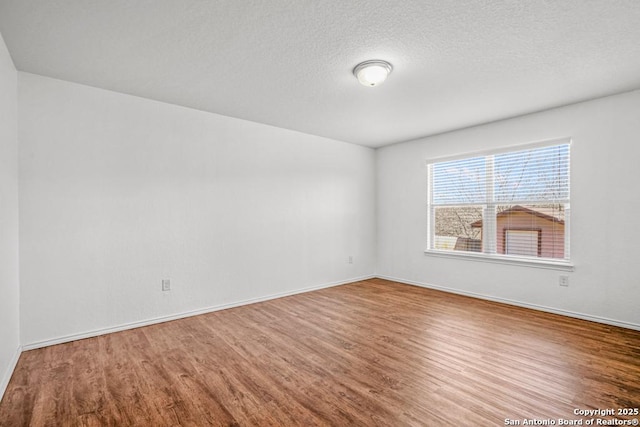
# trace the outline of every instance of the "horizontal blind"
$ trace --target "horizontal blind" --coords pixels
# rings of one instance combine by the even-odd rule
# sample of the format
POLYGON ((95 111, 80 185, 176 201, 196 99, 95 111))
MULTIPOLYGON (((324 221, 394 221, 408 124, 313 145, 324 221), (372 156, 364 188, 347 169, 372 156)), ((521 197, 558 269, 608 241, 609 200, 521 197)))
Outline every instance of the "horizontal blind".
POLYGON ((456 205, 494 203, 513 203, 552 202, 569 201, 569 144, 552 146, 493 155, 493 177, 487 175, 487 156, 449 161, 432 164, 432 205, 456 205), (493 200, 488 200, 486 188, 488 178, 493 184, 493 200))
POLYGON ((429 222, 430 248, 451 251, 482 252, 495 255, 569 260, 568 243, 568 219, 570 198, 570 144, 564 142, 559 144, 524 148, 518 150, 429 163, 429 222))
POLYGON ((566 201, 569 197, 569 144, 554 146, 494 155, 494 201, 500 203, 521 203, 566 201))
POLYGON ((432 203, 435 205, 452 205, 486 203, 486 162, 485 157, 475 157, 467 159, 436 163, 432 165, 432 203))

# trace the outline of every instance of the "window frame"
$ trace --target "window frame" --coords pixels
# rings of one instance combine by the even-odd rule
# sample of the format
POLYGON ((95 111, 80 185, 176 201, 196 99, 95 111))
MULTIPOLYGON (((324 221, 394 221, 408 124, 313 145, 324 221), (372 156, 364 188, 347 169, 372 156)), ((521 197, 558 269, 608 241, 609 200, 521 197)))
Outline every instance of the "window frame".
MULTIPOLYGON (((427 247, 424 251, 425 255, 449 258, 514 265, 569 271, 574 271, 574 267, 569 250, 570 238, 570 212, 571 190, 571 166, 569 166, 569 193, 568 199, 558 202, 566 205, 565 232, 564 238, 565 246, 565 253, 570 255, 566 259, 539 258, 495 253, 495 247, 483 252, 472 252, 448 250, 443 250, 432 248, 435 240, 435 209, 438 205, 433 206, 432 184, 433 180, 431 164, 467 159, 475 157, 487 157, 495 155, 560 145, 569 145, 569 165, 571 164, 572 138, 564 137, 530 143, 511 145, 489 150, 463 153, 453 156, 434 158, 426 160, 427 172, 427 210, 427 247)), ((483 205, 483 228, 483 240, 485 234, 490 232, 494 234, 497 230, 496 215, 487 215, 488 211, 494 209, 499 203, 494 201, 483 205)), ((486 172, 488 178, 490 174, 493 180, 493 163, 489 163, 490 172, 486 172)), ((498 236, 494 236, 489 242, 495 246, 498 236)), ((493 192, 493 188, 487 188, 487 192, 493 192)), ((490 194, 491 200, 494 194, 490 194)))

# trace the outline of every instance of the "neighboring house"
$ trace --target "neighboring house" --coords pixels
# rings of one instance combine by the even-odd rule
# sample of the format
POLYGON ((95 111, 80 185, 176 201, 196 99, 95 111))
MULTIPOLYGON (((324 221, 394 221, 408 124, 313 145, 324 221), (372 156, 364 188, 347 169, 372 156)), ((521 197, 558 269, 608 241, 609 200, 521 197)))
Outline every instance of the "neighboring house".
MULTIPOLYGON (((560 218, 557 210, 542 208, 534 209, 516 205, 497 214, 496 222, 497 230, 497 253, 504 254, 564 259, 564 247, 565 225, 564 219, 560 218)), ((482 228, 482 220, 470 224, 474 228, 482 228)))

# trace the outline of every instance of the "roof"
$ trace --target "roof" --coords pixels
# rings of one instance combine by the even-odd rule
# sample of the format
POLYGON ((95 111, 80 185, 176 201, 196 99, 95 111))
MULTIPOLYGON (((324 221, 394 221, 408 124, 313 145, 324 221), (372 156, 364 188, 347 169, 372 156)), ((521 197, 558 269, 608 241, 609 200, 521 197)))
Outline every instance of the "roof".
MULTIPOLYGON (((512 207, 501 212, 496 215, 498 219, 517 212, 529 214, 546 220, 560 224, 564 224, 564 219, 559 218, 557 215, 553 215, 553 213, 557 213, 557 210, 553 208, 547 208, 543 207, 534 209, 529 208, 518 205, 512 207)), ((482 219, 471 224, 471 227, 476 228, 482 228, 482 219)))

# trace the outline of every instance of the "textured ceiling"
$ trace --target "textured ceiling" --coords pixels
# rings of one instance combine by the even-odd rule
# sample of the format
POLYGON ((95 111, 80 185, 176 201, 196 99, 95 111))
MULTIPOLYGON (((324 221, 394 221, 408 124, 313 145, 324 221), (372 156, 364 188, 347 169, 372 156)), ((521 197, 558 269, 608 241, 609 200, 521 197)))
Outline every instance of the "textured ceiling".
POLYGON ((347 0, 215 0, 0 0, 0 31, 19 70, 374 147, 402 141, 614 93, 640 88, 640 1, 636 0, 438 0, 347 0), (359 61, 379 58, 392 62, 394 70, 387 82, 376 88, 361 87, 350 72, 359 61))

